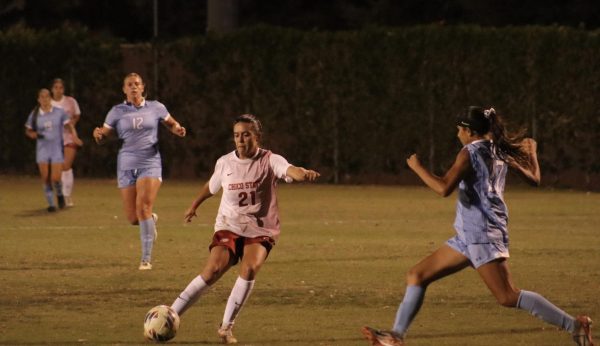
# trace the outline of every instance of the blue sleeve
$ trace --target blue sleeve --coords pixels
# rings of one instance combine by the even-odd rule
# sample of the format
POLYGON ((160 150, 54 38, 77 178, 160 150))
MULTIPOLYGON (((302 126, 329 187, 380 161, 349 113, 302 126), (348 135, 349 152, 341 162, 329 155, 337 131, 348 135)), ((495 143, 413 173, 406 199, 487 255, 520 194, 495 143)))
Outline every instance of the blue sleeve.
POLYGON ((116 107, 113 107, 106 116, 104 124, 105 125, 109 127, 114 129, 116 127, 117 117, 116 107))
POLYGON ((163 104, 157 101, 156 100, 157 105, 156 109, 156 113, 160 120, 164 121, 167 117, 169 114, 168 110, 167 110, 165 105, 163 104))

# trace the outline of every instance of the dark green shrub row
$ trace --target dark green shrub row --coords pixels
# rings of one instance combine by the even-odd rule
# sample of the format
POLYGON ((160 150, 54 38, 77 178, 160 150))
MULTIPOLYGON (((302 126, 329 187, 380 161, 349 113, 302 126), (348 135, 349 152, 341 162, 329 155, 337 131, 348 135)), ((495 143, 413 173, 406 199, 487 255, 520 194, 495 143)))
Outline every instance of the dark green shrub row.
MULTIPOLYGON (((189 130, 189 137, 182 141, 161 133, 166 173, 176 176, 208 176, 217 157, 233 148, 230 142, 231 120, 236 115, 250 111, 261 118, 266 130, 265 144, 298 164, 314 167, 324 172, 327 180, 380 182, 387 178, 408 176, 404 162, 407 155, 415 150, 437 172, 449 167, 459 147, 455 136, 454 117, 469 105, 492 105, 516 126, 526 126, 538 141, 543 168, 551 182, 561 182, 566 175, 589 179, 582 184, 594 188, 600 169, 600 117, 598 96, 600 91, 600 38, 598 33, 557 27, 483 28, 472 26, 421 26, 391 29, 374 28, 357 32, 308 32, 266 27, 245 29, 226 35, 184 39, 160 44, 160 99, 189 130)), ((69 64, 49 52, 56 52, 55 44, 61 45, 79 59, 71 63, 78 71, 85 71, 86 82, 76 82, 83 111, 94 124, 100 124, 109 107, 120 100, 119 57, 113 43, 100 43, 88 38, 85 33, 71 33, 79 50, 53 39, 62 33, 18 33, 31 36, 28 44, 9 38, 15 32, 0 35, 0 48, 4 52, 18 50, 20 55, 13 64, 29 69, 27 83, 6 60, 1 66, 20 83, 20 88, 5 90, 4 109, 15 112, 10 118, 18 118, 18 135, 9 134, 11 145, 2 153, 2 167, 10 165, 19 171, 31 166, 22 157, 32 160, 31 147, 13 144, 23 142, 21 131, 24 116, 33 105, 32 81, 47 81, 54 74, 69 73, 69 64), (45 55, 50 55, 59 70, 35 70, 45 55), (38 46, 33 36, 55 43, 38 46), (95 62, 105 67, 100 70, 88 67, 95 62), (35 56, 36 64, 29 62, 35 56)), ((81 172, 97 175, 112 174, 116 146, 100 148, 88 144, 77 164, 81 172)), ((92 127, 82 123, 81 130, 88 137, 92 127)), ((150 55, 148 48, 140 48, 139 54, 150 55)))

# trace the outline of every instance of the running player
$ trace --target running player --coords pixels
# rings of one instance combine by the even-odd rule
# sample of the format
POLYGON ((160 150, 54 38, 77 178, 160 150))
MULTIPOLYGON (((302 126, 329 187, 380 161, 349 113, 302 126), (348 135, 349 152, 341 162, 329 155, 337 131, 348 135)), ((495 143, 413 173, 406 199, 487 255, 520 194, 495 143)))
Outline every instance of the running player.
POLYGON ((399 307, 392 331, 381 331, 368 327, 363 327, 362 332, 372 345, 402 345, 407 330, 422 305, 427 285, 470 266, 474 268, 501 305, 525 310, 545 321, 570 332, 578 345, 592 345, 591 320, 588 316, 573 317, 560 309, 537 293, 516 288, 512 280, 508 264, 508 247, 507 210, 503 197, 507 167, 515 169, 530 184, 538 186, 541 179, 536 150, 537 146, 533 139, 516 139, 523 136, 511 136, 506 132, 502 121, 493 108, 487 110, 477 107, 472 107, 457 121, 458 137, 463 146, 453 165, 443 177, 435 176, 422 166, 415 153, 407 159, 408 165, 423 181, 430 188, 443 197, 449 196, 458 186, 458 200, 454 225, 457 235, 449 240, 440 248, 410 269, 407 275, 407 286, 403 300, 399 307))
POLYGON ((152 245, 156 238, 156 224, 157 216, 153 212, 153 205, 162 181, 162 169, 160 152, 158 150, 158 128, 160 121, 174 134, 180 137, 185 137, 186 131, 169 113, 164 105, 157 101, 146 100, 144 96, 144 84, 141 77, 135 73, 130 73, 124 79, 123 88, 126 98, 124 102, 113 107, 107 115, 103 127, 95 127, 93 135, 97 143, 101 144, 109 136, 117 135, 123 142, 118 154, 117 167, 117 176, 125 213, 129 222, 134 225, 139 225, 142 251, 142 255, 139 270, 147 270, 152 269, 151 260, 152 245))
POLYGON ((68 116, 61 108, 53 107, 51 103, 50 90, 41 88, 38 92, 38 104, 30 114, 25 125, 26 128, 25 132, 26 136, 36 141, 36 159, 43 184, 44 193, 48 203, 48 212, 52 212, 56 211, 56 206, 54 202, 54 194, 56 194, 57 202, 59 208, 63 208, 65 205, 60 178, 61 178, 63 159, 63 151, 62 136, 63 128, 70 133, 73 142, 81 145, 81 141, 78 137, 68 116))
POLYGON ((235 319, 251 292, 257 274, 280 235, 278 208, 276 192, 278 178, 289 182, 296 181, 313 181, 320 176, 318 172, 291 165, 281 156, 259 147, 262 131, 260 122, 252 115, 246 114, 236 118, 233 128, 233 135, 236 149, 218 159, 212 176, 186 211, 184 218, 189 223, 196 214, 196 209, 208 198, 214 195, 222 188, 223 192, 214 230, 212 241, 209 247, 210 252, 208 260, 200 274, 192 280, 171 306, 180 316, 226 272, 241 259, 239 274, 227 302, 221 326, 217 332, 223 343, 231 344, 237 342, 232 332, 235 319))
MULTIPOLYGON (((62 169, 62 177, 61 177, 63 193, 65 200, 66 207, 71 207, 74 205, 71 197, 74 183, 74 177, 72 167, 79 145, 74 142, 71 134, 66 128, 63 132, 64 158, 62 169)), ((81 113, 78 103, 73 97, 64 94, 65 88, 63 80, 59 78, 53 80, 51 88, 52 98, 52 106, 61 108, 67 113, 74 128, 79 120, 81 113)))

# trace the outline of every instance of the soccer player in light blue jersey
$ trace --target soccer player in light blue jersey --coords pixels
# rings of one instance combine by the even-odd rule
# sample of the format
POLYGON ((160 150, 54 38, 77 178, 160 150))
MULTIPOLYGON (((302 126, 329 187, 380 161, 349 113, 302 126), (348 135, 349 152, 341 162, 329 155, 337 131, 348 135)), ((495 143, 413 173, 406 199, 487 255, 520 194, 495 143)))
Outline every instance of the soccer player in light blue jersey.
POLYGON ((124 78, 123 91, 126 96, 125 102, 114 106, 107 115, 103 126, 95 128, 93 135, 98 144, 103 143, 107 137, 117 135, 123 142, 118 155, 117 171, 118 185, 120 189, 125 213, 129 222, 134 225, 139 225, 142 251, 140 270, 148 270, 152 268, 151 261, 151 255, 153 244, 156 238, 156 223, 157 217, 153 210, 153 205, 162 181, 162 166, 160 153, 158 149, 158 128, 160 123, 164 124, 172 133, 180 137, 185 137, 186 129, 179 124, 169 113, 164 105, 157 101, 146 100, 144 96, 144 84, 142 79, 137 73, 130 73, 124 78))
POLYGON ((513 283, 508 264, 509 253, 508 249, 507 208, 503 197, 506 173, 509 167, 515 169, 530 185, 539 186, 541 178, 537 155, 537 144, 533 139, 510 135, 506 132, 502 121, 493 108, 486 110, 479 107, 470 107, 466 113, 459 118, 457 125, 458 131, 457 136, 463 145, 453 165, 443 177, 437 176, 428 171, 414 154, 407 159, 407 164, 423 181, 430 188, 443 197, 449 196, 458 186, 458 199, 454 227, 457 234, 441 247, 410 269, 407 275, 407 286, 403 300, 399 307, 392 330, 382 331, 363 326, 362 332, 372 345, 391 346, 403 345, 406 332, 421 307, 428 285, 440 279, 470 266, 474 268, 501 305, 525 310, 545 321, 571 333, 577 345, 593 345, 591 333, 591 319, 583 314, 574 318, 537 293, 519 289, 513 283))
POLYGON ((27 137, 36 141, 36 160, 43 183, 44 193, 48 203, 48 212, 52 212, 56 211, 56 204, 53 202, 55 193, 59 209, 65 207, 65 202, 62 191, 61 179, 62 165, 64 160, 63 151, 63 128, 71 133, 73 142, 81 146, 82 142, 78 137, 70 120, 67 114, 60 108, 52 106, 50 92, 47 88, 38 90, 38 104, 30 114, 25 125, 25 133, 27 137))

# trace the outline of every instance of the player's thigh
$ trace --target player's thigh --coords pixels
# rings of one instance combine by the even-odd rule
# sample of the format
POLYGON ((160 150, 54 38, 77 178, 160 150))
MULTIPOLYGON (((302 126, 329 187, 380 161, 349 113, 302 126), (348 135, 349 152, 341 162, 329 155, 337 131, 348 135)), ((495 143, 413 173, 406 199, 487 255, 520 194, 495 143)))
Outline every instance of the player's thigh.
POLYGON ((232 265, 232 255, 229 248, 224 246, 214 246, 210 251, 210 253, 207 262, 202 270, 201 275, 207 284, 212 284, 218 280, 232 265))
POLYGON ((137 220, 136 213, 136 202, 137 194, 135 186, 127 186, 129 187, 120 188, 120 192, 123 205, 124 211, 129 221, 133 222, 137 220))
POLYGON ((50 165, 47 163, 38 163, 38 167, 40 174, 41 179, 44 183, 48 182, 49 173, 50 169, 50 165))
POLYGON ((268 255, 267 249, 260 243, 252 243, 244 246, 244 253, 241 264, 240 271, 240 276, 247 280, 253 280, 255 275, 256 275, 264 263, 268 255))
POLYGON ((143 177, 138 179, 136 183, 137 197, 137 201, 138 205, 152 205, 156 198, 162 182, 160 178, 152 177, 143 177))
POLYGON ((511 306, 515 306, 518 299, 519 291, 514 284, 512 278, 507 261, 504 257, 485 264, 476 269, 477 271, 484 282, 493 294, 502 305, 511 306))
POLYGON ((64 146, 64 161, 62 167, 63 170, 67 170, 71 169, 76 155, 77 149, 78 148, 70 146, 66 145, 68 146, 64 146))
POLYGON ((422 260, 410 269, 407 278, 409 284, 416 285, 425 285, 457 272, 469 266, 470 263, 467 257, 445 244, 444 245, 422 260))

